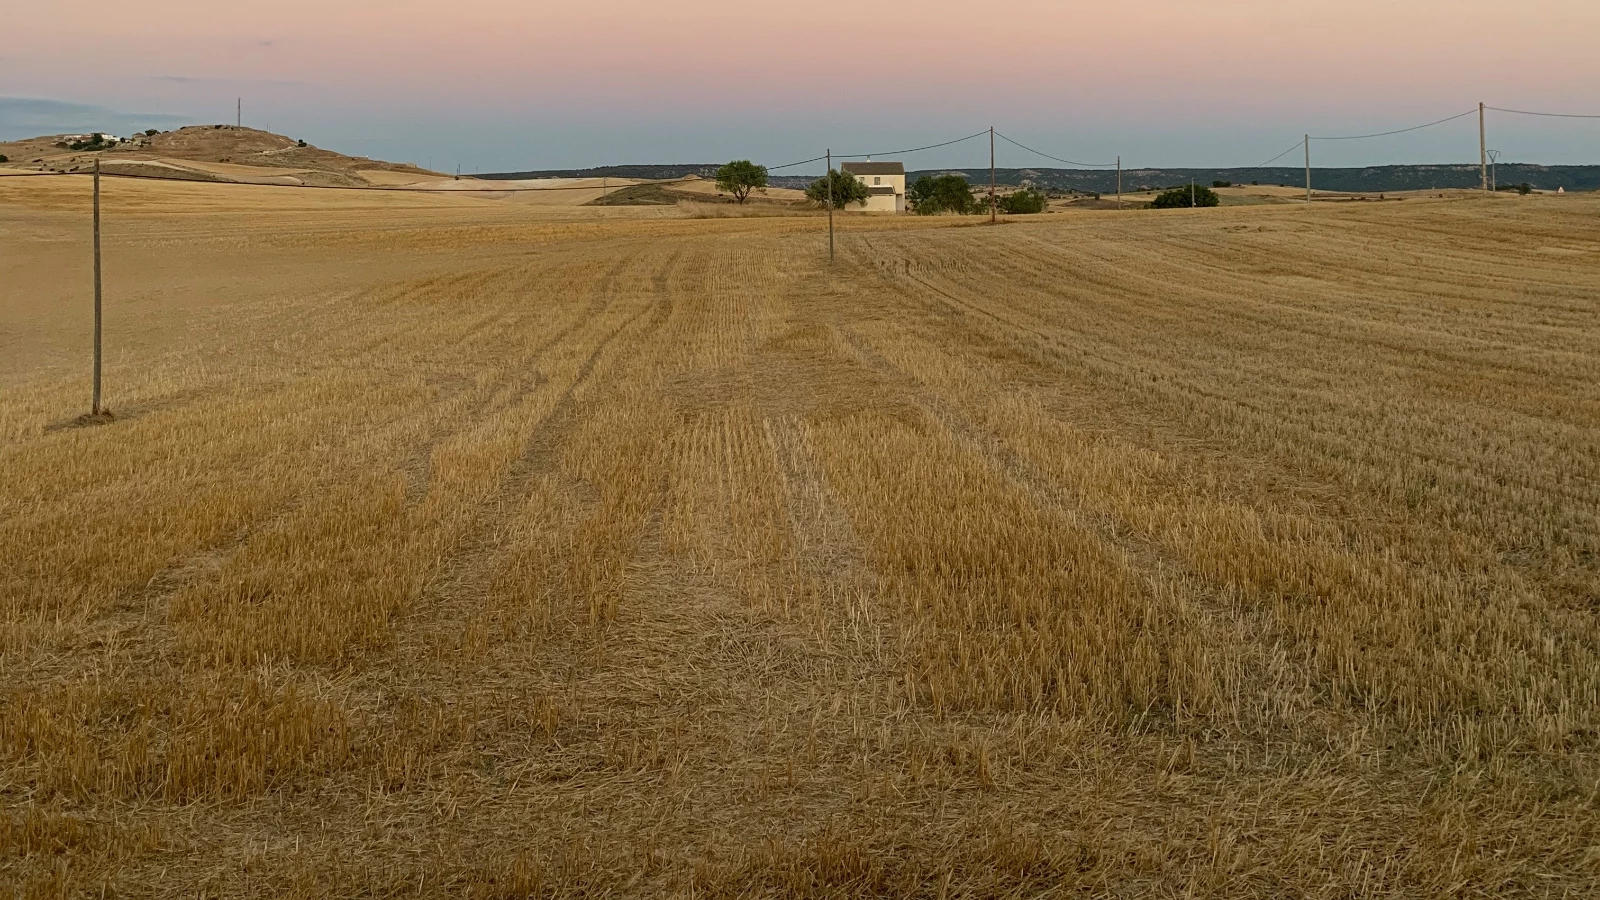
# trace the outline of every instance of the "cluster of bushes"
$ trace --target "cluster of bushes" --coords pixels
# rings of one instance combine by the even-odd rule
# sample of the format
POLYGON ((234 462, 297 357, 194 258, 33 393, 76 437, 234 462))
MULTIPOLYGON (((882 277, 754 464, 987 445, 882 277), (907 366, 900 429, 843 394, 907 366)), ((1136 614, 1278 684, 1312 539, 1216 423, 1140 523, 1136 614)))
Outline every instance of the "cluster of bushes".
POLYGON ((1220 205, 1220 199, 1212 189, 1196 185, 1187 185, 1167 189, 1158 195, 1150 204, 1151 208, 1160 209, 1201 207, 1216 207, 1220 205))
POLYGON ((1213 188, 1228 188, 1233 186, 1231 181, 1219 180, 1215 180, 1211 183, 1213 188))
POLYGON ((0 164, 9 162, 9 158, 4 154, 0 154, 0 164))
POLYGON ((869 196, 869 192, 866 184, 854 176, 832 169, 827 175, 813 181, 806 189, 806 197, 813 202, 825 204, 831 199, 833 207, 844 207, 854 202, 864 206, 869 196))
POLYGON ((1046 206, 1046 195, 1031 188, 1024 188, 998 198, 998 205, 1001 212, 1009 214, 1033 214, 1043 212, 1046 206))
POLYGON ((959 175, 950 174, 938 176, 921 176, 908 187, 907 200, 913 211, 920 215, 932 215, 944 213, 965 214, 976 212, 982 205, 972 196, 971 189, 965 178, 959 175))
POLYGON ((70 150, 77 151, 97 151, 107 149, 111 144, 105 141, 103 135, 96 133, 83 140, 71 142, 68 146, 70 150))
POLYGON ((1515 192, 1524 195, 1530 194, 1533 190, 1531 184, 1524 182, 1519 184, 1497 185, 1496 190, 1500 192, 1515 192))

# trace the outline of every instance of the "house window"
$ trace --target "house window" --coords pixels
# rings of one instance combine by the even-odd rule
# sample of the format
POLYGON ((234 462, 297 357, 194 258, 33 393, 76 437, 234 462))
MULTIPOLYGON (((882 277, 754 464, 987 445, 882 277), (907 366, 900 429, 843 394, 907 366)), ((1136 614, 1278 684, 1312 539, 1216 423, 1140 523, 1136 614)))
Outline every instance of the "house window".
POLYGON ((876 177, 875 175, 874 180, 874 185, 881 185, 881 177, 876 177))

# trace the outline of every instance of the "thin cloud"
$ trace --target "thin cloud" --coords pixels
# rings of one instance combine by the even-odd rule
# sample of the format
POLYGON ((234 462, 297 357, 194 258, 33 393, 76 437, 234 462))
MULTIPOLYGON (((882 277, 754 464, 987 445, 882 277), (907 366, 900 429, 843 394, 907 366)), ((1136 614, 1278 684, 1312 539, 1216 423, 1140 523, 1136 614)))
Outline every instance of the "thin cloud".
POLYGON ((270 79, 172 75, 141 76, 146 79, 169 83, 203 85, 263 85, 286 86, 304 86, 306 82, 298 80, 270 79))
POLYGON ((97 131, 122 133, 154 127, 164 129, 193 123, 193 118, 174 114, 122 112, 95 105, 51 99, 0 96, 0 140, 18 139, 46 134, 97 131))

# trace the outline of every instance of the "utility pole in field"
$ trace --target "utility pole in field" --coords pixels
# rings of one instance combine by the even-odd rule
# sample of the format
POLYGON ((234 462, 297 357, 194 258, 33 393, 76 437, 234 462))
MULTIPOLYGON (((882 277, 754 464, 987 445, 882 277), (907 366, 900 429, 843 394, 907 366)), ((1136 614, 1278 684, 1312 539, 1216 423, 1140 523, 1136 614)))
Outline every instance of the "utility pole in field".
POLYGON ((1196 197, 1196 189, 1193 177, 1191 180, 1191 208, 1197 208, 1196 197))
POLYGON ((1122 198, 1122 173, 1120 159, 1120 154, 1117 158, 1117 199, 1118 209, 1122 208, 1123 203, 1122 198))
POLYGON ((1498 190, 1497 183, 1497 161, 1501 151, 1493 150, 1488 151, 1490 170, 1490 194, 1497 194, 1498 190))
POLYGON ((989 197, 990 202, 991 224, 995 224, 996 218, 996 195, 995 172, 994 129, 992 125, 989 130, 990 134, 991 168, 991 177, 989 197))
POLYGON ((833 174, 831 163, 831 147, 826 152, 826 162, 827 202, 829 237, 829 254, 830 264, 835 260, 835 246, 833 212, 833 194, 832 190, 833 174))
POLYGON ((102 287, 100 205, 100 161, 97 156, 94 163, 93 178, 93 247, 94 265, 93 269, 94 285, 93 362, 92 395, 91 415, 99 416, 102 412, 102 287))
POLYGON ((242 97, 236 99, 236 128, 242 126, 242 97))
POLYGON ((1480 141, 1480 171, 1481 189, 1486 196, 1489 191, 1488 169, 1486 142, 1485 109, 1485 104, 1480 102, 1479 107, 1480 141))
POLYGON ((1304 136, 1305 156, 1306 198, 1308 205, 1312 202, 1312 185, 1311 168, 1309 147, 1310 147, 1308 134, 1304 136))

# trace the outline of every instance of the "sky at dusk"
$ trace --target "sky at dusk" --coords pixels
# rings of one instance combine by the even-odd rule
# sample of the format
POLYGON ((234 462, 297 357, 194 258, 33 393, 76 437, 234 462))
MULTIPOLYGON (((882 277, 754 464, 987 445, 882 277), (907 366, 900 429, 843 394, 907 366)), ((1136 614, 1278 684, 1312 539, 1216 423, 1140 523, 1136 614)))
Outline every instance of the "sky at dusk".
MULTIPOLYGON (((1537 111, 1600 113, 1600 3, 1595 0, 1210 0, 1148 0, 1144 2, 877 0, 865 4, 612 0, 560 4, 522 0, 283 0, 263 7, 173 0, 81 0, 72 4, 24 3, 0 13, 0 139, 92 129, 118 132, 233 120, 235 97, 243 97, 245 123, 346 152, 469 172, 657 162, 707 162, 746 157, 772 165, 821 154, 881 152, 958 137, 990 127, 1048 154, 1083 162, 1109 162, 1120 154, 1126 166, 1252 166, 1293 145, 1303 133, 1341 135, 1396 129, 1475 109, 1477 103, 1537 111)), ((1476 115, 1421 131, 1382 139, 1314 143, 1317 166, 1477 161, 1476 115)), ((1489 114, 1489 144, 1508 161, 1600 164, 1600 121, 1489 114)), ((986 165, 987 140, 901 157, 913 168, 986 165)), ((1000 166, 1060 165, 1001 142, 1000 166)))

